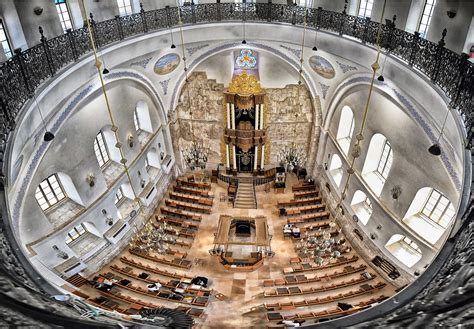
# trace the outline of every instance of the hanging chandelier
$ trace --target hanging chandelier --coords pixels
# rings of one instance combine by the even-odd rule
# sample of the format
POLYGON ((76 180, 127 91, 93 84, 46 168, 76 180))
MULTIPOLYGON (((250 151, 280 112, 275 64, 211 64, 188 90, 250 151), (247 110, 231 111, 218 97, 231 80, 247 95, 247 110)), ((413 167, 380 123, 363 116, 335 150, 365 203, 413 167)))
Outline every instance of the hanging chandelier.
POLYGON ((336 227, 336 223, 332 220, 326 229, 319 228, 317 234, 313 235, 308 235, 301 240, 297 245, 297 249, 300 256, 304 258, 313 258, 315 263, 319 266, 323 266, 328 264, 332 260, 339 258, 344 250, 347 249, 345 240, 344 238, 338 239, 336 237, 339 232, 336 227))
POLYGON ((294 171, 292 169, 304 168, 306 163, 307 158, 305 150, 302 145, 291 142, 291 143, 284 145, 278 154, 278 158, 281 166, 285 167, 288 172, 294 171))
POLYGON ((136 250, 142 252, 148 253, 153 252, 161 254, 166 254, 169 249, 168 244, 176 244, 176 236, 169 234, 169 232, 173 232, 172 228, 169 224, 165 223, 159 223, 154 225, 150 220, 141 231, 137 234, 133 238, 130 243, 130 249, 136 250))
POLYGON ((197 168, 205 169, 209 154, 209 147, 205 146, 202 142, 193 140, 191 144, 183 149, 183 156, 186 163, 188 167, 192 170, 199 169, 197 168))

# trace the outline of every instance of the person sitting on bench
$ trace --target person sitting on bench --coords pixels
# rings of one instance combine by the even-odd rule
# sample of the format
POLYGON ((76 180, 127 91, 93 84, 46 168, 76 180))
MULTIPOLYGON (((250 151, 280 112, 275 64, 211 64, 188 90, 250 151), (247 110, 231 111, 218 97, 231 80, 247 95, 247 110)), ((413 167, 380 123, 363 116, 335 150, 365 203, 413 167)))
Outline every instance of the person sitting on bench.
POLYGON ((147 289, 151 292, 155 292, 159 291, 159 289, 163 286, 159 283, 153 283, 151 284, 147 284, 147 289))

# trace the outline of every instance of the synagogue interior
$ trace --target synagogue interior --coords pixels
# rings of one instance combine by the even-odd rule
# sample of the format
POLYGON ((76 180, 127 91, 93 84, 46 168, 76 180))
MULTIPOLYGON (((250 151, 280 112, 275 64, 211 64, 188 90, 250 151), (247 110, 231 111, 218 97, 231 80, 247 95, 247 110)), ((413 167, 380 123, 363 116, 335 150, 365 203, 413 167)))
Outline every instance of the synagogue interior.
POLYGON ((474 124, 474 2, 467 0, 193 0, 1 0, 0 5, 0 187, 0 229, 1 327, 66 328, 275 328, 469 327, 473 325, 473 236, 472 159, 474 124))

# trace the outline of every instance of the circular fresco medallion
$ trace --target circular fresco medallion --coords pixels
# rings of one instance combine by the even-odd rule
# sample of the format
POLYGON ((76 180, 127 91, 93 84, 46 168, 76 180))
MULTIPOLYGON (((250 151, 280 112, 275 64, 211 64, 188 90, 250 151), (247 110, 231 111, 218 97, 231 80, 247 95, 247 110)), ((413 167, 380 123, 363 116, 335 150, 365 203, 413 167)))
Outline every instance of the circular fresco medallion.
POLYGON ((180 58, 178 55, 174 53, 170 53, 170 54, 165 55, 158 59, 154 66, 154 72, 157 74, 161 75, 165 75, 170 73, 176 69, 180 62, 180 58))
POLYGON ((331 79, 335 77, 335 72, 334 68, 330 62, 326 59, 320 56, 315 55, 309 58, 309 64, 314 71, 321 76, 327 79, 331 79))

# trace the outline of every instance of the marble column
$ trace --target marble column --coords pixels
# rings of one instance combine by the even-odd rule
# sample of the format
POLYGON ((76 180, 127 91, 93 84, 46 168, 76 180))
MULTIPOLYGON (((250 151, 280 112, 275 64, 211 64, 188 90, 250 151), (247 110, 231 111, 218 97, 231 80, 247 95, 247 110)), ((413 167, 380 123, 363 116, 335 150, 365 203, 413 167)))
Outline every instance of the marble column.
POLYGON ((226 104, 227 110, 227 128, 230 129, 231 127, 231 119, 230 108, 230 104, 228 103, 226 104))
POLYGON ((257 104, 255 108, 255 130, 258 130, 259 128, 259 105, 257 104))
POLYGON ((264 168, 265 151, 265 145, 262 145, 261 156, 260 162, 261 170, 265 169, 264 168))
POLYGON ((232 114, 231 123, 231 129, 236 129, 235 126, 235 105, 233 104, 231 104, 231 116, 232 114))
POLYGON ((226 168, 230 168, 230 161, 229 146, 230 145, 226 144, 226 168))
POLYGON ((264 129, 263 116, 264 112, 263 114, 264 111, 262 105, 260 105, 260 112, 259 110, 260 117, 259 121, 260 127, 259 129, 264 129))
POLYGON ((233 145, 233 169, 237 170, 236 154, 236 147, 237 146, 233 145))

